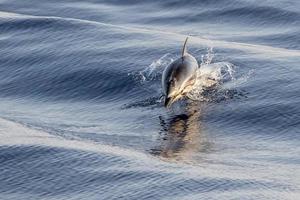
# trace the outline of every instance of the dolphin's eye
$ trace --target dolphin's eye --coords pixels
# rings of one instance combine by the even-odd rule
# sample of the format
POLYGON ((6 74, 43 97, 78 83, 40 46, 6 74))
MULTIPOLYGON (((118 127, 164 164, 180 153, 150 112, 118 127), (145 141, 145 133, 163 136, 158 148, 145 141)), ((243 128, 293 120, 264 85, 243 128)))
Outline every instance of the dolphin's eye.
POLYGON ((174 87, 175 85, 175 81, 173 80, 170 81, 170 86, 174 87))
POLYGON ((177 82, 176 78, 173 78, 171 81, 171 85, 175 87, 175 86, 177 82))

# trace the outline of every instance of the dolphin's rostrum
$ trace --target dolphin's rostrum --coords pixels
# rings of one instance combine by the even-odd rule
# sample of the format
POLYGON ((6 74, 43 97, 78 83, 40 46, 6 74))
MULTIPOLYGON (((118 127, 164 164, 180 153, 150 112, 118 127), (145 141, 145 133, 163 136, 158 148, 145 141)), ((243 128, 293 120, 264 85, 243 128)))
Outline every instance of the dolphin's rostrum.
POLYGON ((196 72, 199 66, 197 60, 191 55, 187 53, 186 42, 187 44, 188 36, 184 43, 182 51, 181 57, 173 62, 167 67, 165 69, 162 76, 162 86, 165 99, 164 102, 165 107, 169 107, 173 103, 178 100, 191 90, 195 82, 196 78, 196 72))

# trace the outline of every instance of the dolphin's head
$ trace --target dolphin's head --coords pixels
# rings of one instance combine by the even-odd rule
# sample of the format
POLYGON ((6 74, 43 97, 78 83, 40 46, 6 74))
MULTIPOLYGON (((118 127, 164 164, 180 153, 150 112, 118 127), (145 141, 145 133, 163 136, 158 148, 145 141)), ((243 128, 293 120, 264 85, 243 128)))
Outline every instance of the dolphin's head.
POLYGON ((176 79, 174 79, 167 83, 167 87, 165 91, 165 96, 164 105, 165 107, 169 107, 171 105, 176 101, 182 97, 182 93, 179 85, 176 81, 176 79))

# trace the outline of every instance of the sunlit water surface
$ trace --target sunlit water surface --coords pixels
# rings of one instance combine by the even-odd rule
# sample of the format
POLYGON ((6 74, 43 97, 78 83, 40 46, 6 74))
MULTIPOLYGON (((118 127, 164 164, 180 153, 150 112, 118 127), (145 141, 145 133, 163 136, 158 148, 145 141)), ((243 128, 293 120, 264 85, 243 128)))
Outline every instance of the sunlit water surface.
POLYGON ((300 199, 300 75, 300 2, 291 0, 260 1, 256 0, 202 1, 176 1, 94 0, 82 1, 0 0, 0 199, 47 199, 51 200, 112 199, 256 199, 300 199), (197 73, 197 83, 188 95, 193 100, 183 99, 168 110, 163 107, 161 97, 161 75, 164 68, 179 56, 185 36, 189 34, 188 51, 196 57, 201 67, 197 73))

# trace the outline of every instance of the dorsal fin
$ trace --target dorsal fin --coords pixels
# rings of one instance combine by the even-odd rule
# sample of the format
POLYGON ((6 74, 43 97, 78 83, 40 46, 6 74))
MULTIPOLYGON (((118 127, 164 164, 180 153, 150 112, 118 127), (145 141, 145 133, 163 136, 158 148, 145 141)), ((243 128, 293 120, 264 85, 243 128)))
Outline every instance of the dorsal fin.
POLYGON ((185 40, 182 51, 182 58, 187 52, 187 50, 186 45, 188 40, 188 36, 185 40))

